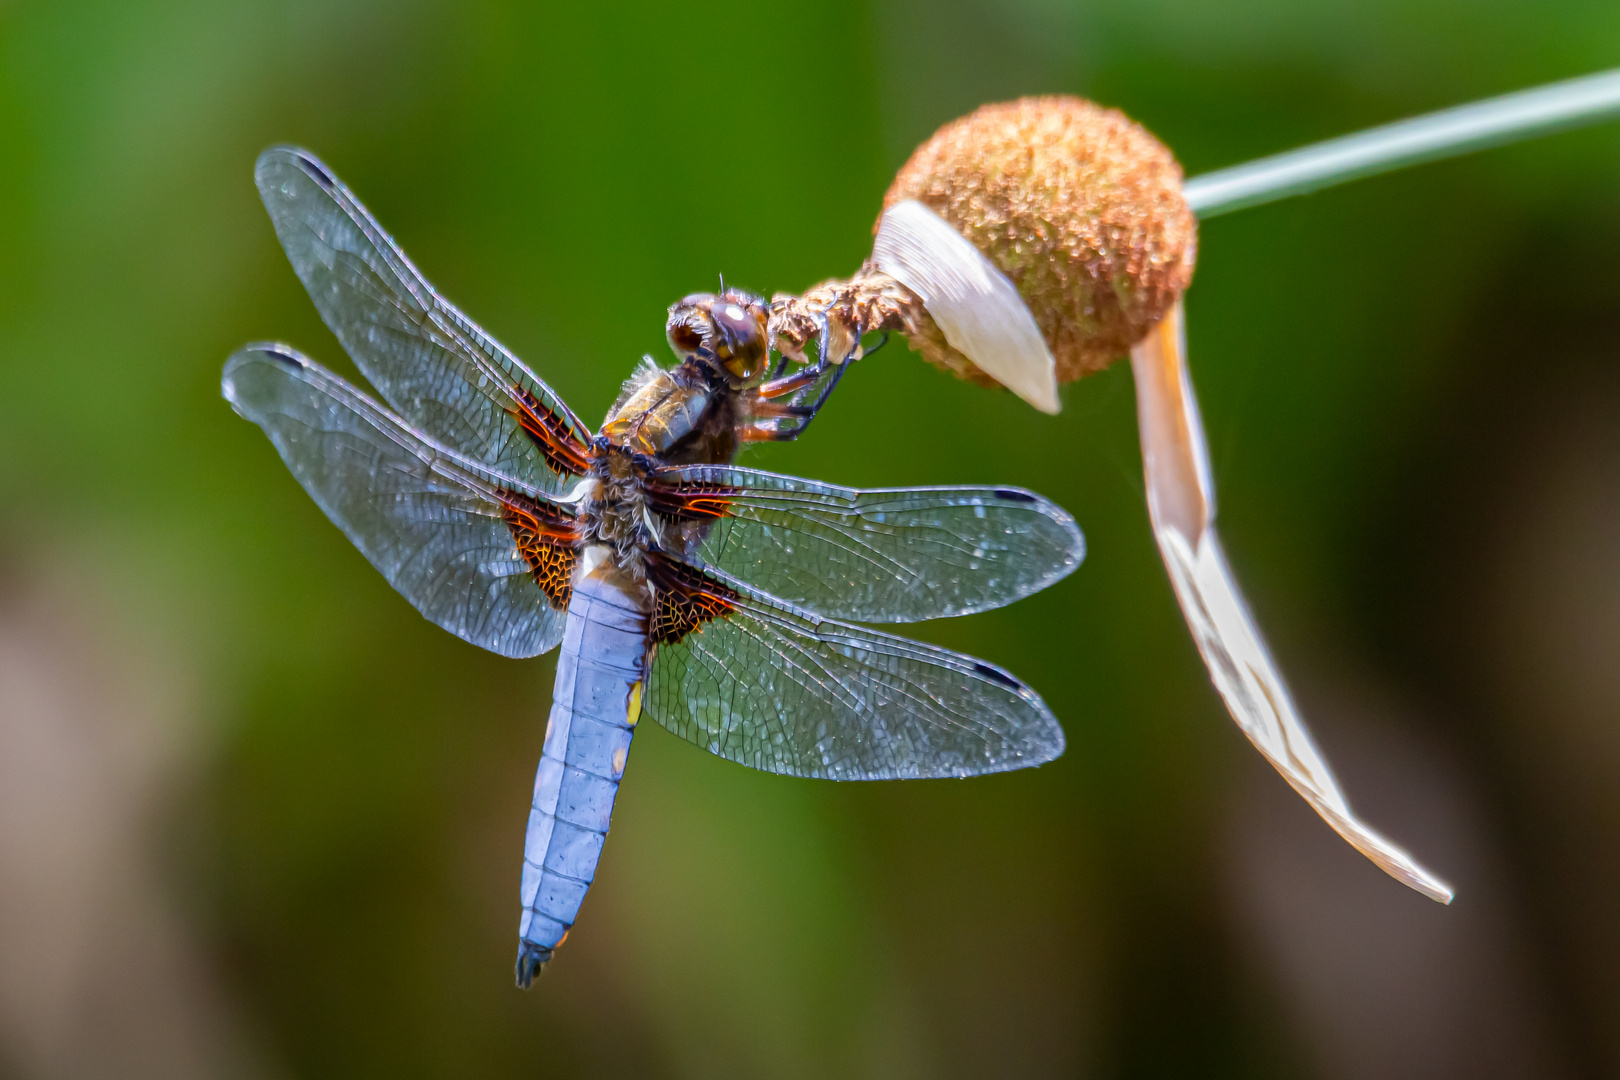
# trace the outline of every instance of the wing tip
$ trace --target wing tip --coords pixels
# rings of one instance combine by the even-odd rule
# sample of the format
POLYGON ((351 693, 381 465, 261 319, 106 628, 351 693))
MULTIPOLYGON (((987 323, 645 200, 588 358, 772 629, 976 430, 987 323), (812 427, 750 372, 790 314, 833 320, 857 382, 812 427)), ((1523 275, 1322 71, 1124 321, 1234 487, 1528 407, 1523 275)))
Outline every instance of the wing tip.
POLYGON ((1045 712, 1046 728, 1038 738, 1032 739, 1020 746, 1017 753, 991 762, 988 768, 968 770, 957 774, 962 778, 1037 768, 1051 763, 1063 756, 1067 748, 1066 737, 1060 724, 1049 712, 1045 712))
POLYGON ((284 343, 272 341, 261 341, 247 344, 237 349, 226 362, 224 370, 229 373, 261 358, 271 360, 294 370, 302 371, 311 366, 311 362, 293 347, 284 343))
POLYGON ((1051 726, 1047 745, 1042 749, 1039 759, 1029 763, 1033 767, 1051 763, 1063 755, 1067 750, 1066 736, 1059 722, 1049 714, 1051 726))
POLYGON ((237 374, 248 365, 268 361, 295 373, 305 372, 312 366, 310 361, 295 349, 286 344, 266 341, 251 343, 236 350, 227 360, 222 370, 221 383, 221 395, 235 406, 239 405, 236 381, 237 374))
POLYGON ((275 144, 263 150, 255 162, 255 180, 262 194, 267 194, 272 183, 271 177, 278 168, 291 167, 303 173, 329 193, 341 186, 335 176, 319 158, 304 148, 291 144, 275 144))
POLYGON ((1083 563, 1086 553, 1086 544, 1084 534, 1073 515, 1059 504, 1044 496, 1024 488, 999 486, 993 489, 995 497, 1003 501, 1024 504, 1039 512, 1068 534, 1070 559, 1055 569, 1055 574, 1045 584, 1050 585, 1071 573, 1083 563))
POLYGON ((1041 696, 1032 688, 1002 668, 986 661, 974 659, 973 666, 975 673, 994 682, 1014 694, 1026 705, 1034 710, 1039 721, 1039 732, 1032 738, 1020 740, 1018 753, 998 763, 998 767, 987 771, 1012 771, 1047 764, 1062 756, 1066 750, 1066 736, 1062 726, 1041 696))

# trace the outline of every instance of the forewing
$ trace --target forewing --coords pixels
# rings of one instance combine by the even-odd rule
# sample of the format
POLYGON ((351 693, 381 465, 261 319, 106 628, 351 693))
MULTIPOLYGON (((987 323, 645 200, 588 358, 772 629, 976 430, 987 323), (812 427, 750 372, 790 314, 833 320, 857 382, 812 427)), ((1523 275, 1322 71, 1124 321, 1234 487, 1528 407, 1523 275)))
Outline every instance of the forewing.
POLYGON ((1070 514, 1049 501, 1023 489, 999 487, 935 487, 859 490, 730 466, 687 466, 658 470, 649 489, 654 506, 675 519, 666 537, 689 560, 712 566, 769 594, 827 617, 873 622, 908 622, 970 613, 999 607, 1044 588, 1072 572, 1084 557, 1084 541, 1070 514))
POLYGON ((644 706, 660 724, 691 742, 729 760, 773 773, 843 780, 960 777, 1038 765, 1056 758, 1065 748, 1062 730, 1038 694, 1001 668, 949 650, 815 616, 761 594, 736 581, 655 557, 650 564, 657 600, 649 632, 654 649, 644 706))
POLYGON ((237 352, 225 366, 222 391, 238 412, 263 428, 299 482, 383 575, 423 616, 471 643, 510 657, 532 656, 552 648, 561 638, 574 550, 567 539, 573 523, 566 509, 431 442, 346 382, 283 345, 254 345, 237 352))
POLYGON ((369 381, 400 415, 439 443, 546 492, 562 494, 585 469, 590 432, 540 378, 433 289, 354 196, 315 157, 297 148, 277 147, 263 152, 256 166, 256 182, 283 247, 322 316, 369 381))

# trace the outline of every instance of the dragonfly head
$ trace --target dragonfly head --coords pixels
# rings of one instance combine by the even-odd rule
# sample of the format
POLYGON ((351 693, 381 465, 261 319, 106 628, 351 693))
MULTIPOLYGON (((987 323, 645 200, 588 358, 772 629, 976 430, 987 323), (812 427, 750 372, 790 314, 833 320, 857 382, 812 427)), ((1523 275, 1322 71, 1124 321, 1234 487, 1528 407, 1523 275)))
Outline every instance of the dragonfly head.
POLYGON ((666 333, 672 349, 683 361, 697 360, 735 389, 758 383, 766 373, 769 361, 768 308, 761 298, 736 290, 728 290, 721 294, 692 294, 670 307, 666 333))

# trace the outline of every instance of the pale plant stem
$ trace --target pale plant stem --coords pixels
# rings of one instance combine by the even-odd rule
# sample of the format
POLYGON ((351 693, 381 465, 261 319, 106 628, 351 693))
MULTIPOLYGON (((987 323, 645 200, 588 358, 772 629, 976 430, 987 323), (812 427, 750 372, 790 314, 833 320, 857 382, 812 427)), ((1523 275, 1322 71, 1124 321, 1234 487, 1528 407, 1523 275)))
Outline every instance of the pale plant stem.
POLYGON ((1433 161, 1620 116, 1620 73, 1618 69, 1488 99, 1377 127, 1191 178, 1182 189, 1190 206, 1203 219, 1428 161, 1433 161))

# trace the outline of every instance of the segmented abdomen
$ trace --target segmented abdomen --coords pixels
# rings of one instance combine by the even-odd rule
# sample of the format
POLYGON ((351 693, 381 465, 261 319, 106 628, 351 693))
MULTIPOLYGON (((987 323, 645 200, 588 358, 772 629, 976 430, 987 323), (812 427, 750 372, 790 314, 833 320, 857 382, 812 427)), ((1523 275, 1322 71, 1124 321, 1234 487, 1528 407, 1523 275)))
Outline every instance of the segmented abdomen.
POLYGON ((520 950, 517 962, 517 983, 525 988, 567 935, 595 872, 639 710, 645 656, 646 615, 637 599, 605 574, 584 575, 574 586, 558 661, 554 696, 528 824, 521 884, 520 950))

